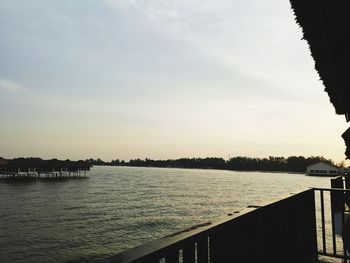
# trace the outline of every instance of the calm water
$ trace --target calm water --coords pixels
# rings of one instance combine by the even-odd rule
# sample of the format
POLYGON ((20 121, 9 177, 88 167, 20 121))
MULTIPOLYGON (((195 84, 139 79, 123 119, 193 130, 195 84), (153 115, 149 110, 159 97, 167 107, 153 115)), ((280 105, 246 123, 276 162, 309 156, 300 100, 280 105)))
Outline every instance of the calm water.
POLYGON ((54 182, 40 181, 11 183, 0 180, 0 262, 91 262, 193 225, 198 224, 270 198, 301 190, 311 186, 330 187, 329 178, 310 177, 299 174, 240 172, 209 170, 113 167, 94 167, 90 173, 90 178, 81 180, 71 180, 54 182))

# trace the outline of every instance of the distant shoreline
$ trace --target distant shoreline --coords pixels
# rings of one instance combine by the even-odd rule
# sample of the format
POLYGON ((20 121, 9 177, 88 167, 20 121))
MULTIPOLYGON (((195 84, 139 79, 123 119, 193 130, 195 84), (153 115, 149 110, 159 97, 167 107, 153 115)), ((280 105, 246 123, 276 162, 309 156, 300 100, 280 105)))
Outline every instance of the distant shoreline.
POLYGON ((272 170, 274 171, 264 170, 233 170, 227 169, 209 168, 211 167, 205 168, 201 168, 181 167, 166 167, 146 166, 133 166, 127 165, 129 166, 107 165, 95 165, 93 166, 102 167, 113 167, 132 168, 143 168, 162 169, 182 169, 187 170, 185 169, 192 170, 212 170, 223 171, 242 172, 250 172, 269 173, 277 173, 296 174, 306 174, 305 172, 285 171, 280 171, 272 170))
POLYGON ((188 169, 207 169, 233 171, 250 172, 288 173, 297 174, 305 173, 307 167, 316 163, 321 162, 327 163, 334 166, 340 167, 344 167, 344 162, 337 164, 333 161, 320 156, 316 156, 307 157, 301 156, 277 157, 271 156, 267 158, 256 158, 244 156, 235 156, 226 160, 220 157, 192 158, 185 158, 161 160, 153 160, 148 158, 144 159, 133 159, 126 161, 117 159, 110 161, 105 161, 101 159, 89 159, 76 161, 51 159, 52 160, 44 160, 36 157, 24 158, 5 159, 0 157, 0 170, 8 174, 19 173, 23 172, 28 173, 35 173, 40 174, 45 173, 49 174, 67 172, 77 172, 81 170, 88 170, 92 166, 99 166, 103 165, 108 166, 133 167, 167 168, 188 169))
MULTIPOLYGON (((145 167, 168 168, 209 169, 239 171, 244 171, 275 172, 298 173, 305 173, 307 166, 320 162, 327 163, 336 166, 333 160, 325 158, 321 156, 314 156, 308 157, 300 156, 278 157, 271 156, 267 158, 256 158, 244 156, 235 156, 226 160, 220 157, 192 158, 185 158, 161 160, 154 160, 147 158, 143 160, 141 159, 133 159, 126 161, 117 159, 107 162, 100 159, 95 160, 91 159, 85 160, 88 164, 95 165, 120 166, 145 167)), ((345 164, 341 162, 338 166, 342 166, 345 164)))

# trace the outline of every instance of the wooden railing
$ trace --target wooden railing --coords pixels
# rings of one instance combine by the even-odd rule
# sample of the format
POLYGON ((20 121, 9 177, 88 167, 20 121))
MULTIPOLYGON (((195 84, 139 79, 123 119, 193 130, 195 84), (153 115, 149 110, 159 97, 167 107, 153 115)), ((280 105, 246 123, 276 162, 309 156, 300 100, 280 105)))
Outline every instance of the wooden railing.
POLYGON ((246 262, 316 262, 318 257, 317 248, 314 190, 310 189, 272 202, 262 204, 258 206, 251 206, 241 211, 237 214, 229 215, 222 219, 195 227, 126 251, 102 261, 108 263, 145 262, 187 263, 246 262))
POLYGON ((321 219, 317 223, 320 230, 319 236, 320 244, 318 253, 321 255, 333 258, 339 258, 344 260, 349 260, 350 258, 347 254, 342 239, 342 228, 346 221, 349 214, 350 198, 350 176, 338 176, 338 177, 331 179, 331 188, 314 188, 316 199, 319 199, 319 208, 317 212, 317 217, 321 219))
POLYGON ((318 253, 325 256, 335 258, 340 258, 346 260, 350 259, 347 255, 344 245, 341 239, 340 233, 336 233, 336 224, 340 229, 345 222, 345 197, 349 195, 350 189, 332 188, 314 188, 314 192, 319 192, 320 196, 320 208, 318 212, 320 215, 321 220, 318 223, 321 233, 320 238, 321 242, 318 253), (330 193, 330 204, 328 204, 328 209, 326 209, 325 204, 325 193, 330 193), (330 224, 326 225, 326 215, 330 216, 330 224), (337 205, 341 210, 335 210, 337 205), (340 217, 335 216, 339 214, 340 217))

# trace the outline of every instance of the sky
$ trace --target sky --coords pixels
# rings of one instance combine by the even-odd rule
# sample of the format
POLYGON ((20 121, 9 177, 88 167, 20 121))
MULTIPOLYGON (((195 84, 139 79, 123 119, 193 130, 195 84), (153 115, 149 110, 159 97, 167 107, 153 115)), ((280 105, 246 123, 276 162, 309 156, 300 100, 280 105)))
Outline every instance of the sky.
POLYGON ((45 158, 73 159, 100 158, 106 160, 144 158, 160 159, 215 156, 219 157, 246 156, 257 157, 303 155, 325 156, 338 162, 344 159, 345 146, 341 136, 347 127, 344 117, 336 115, 317 73, 306 42, 302 38, 301 30, 296 23, 288 0, 77 0, 71 1, 49 0, 0 0, 0 155, 6 158, 35 156, 45 158))

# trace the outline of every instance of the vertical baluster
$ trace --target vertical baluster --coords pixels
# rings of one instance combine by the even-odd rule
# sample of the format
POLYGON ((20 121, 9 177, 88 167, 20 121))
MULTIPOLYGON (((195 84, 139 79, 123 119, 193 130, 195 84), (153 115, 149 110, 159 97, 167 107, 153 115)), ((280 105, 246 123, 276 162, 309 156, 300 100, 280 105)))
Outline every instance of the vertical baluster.
POLYGON ((324 191, 322 190, 320 190, 320 194, 321 208, 321 215, 322 231, 322 237, 323 249, 323 253, 326 253, 326 249, 327 249, 326 245, 326 241, 325 226, 325 219, 324 202, 324 191))
MULTIPOLYGON (((342 212, 342 219, 341 217, 342 221, 342 226, 344 226, 345 222, 345 207, 344 210, 342 212)), ((346 250, 344 242, 343 243, 343 253, 344 259, 347 255, 346 250)))

